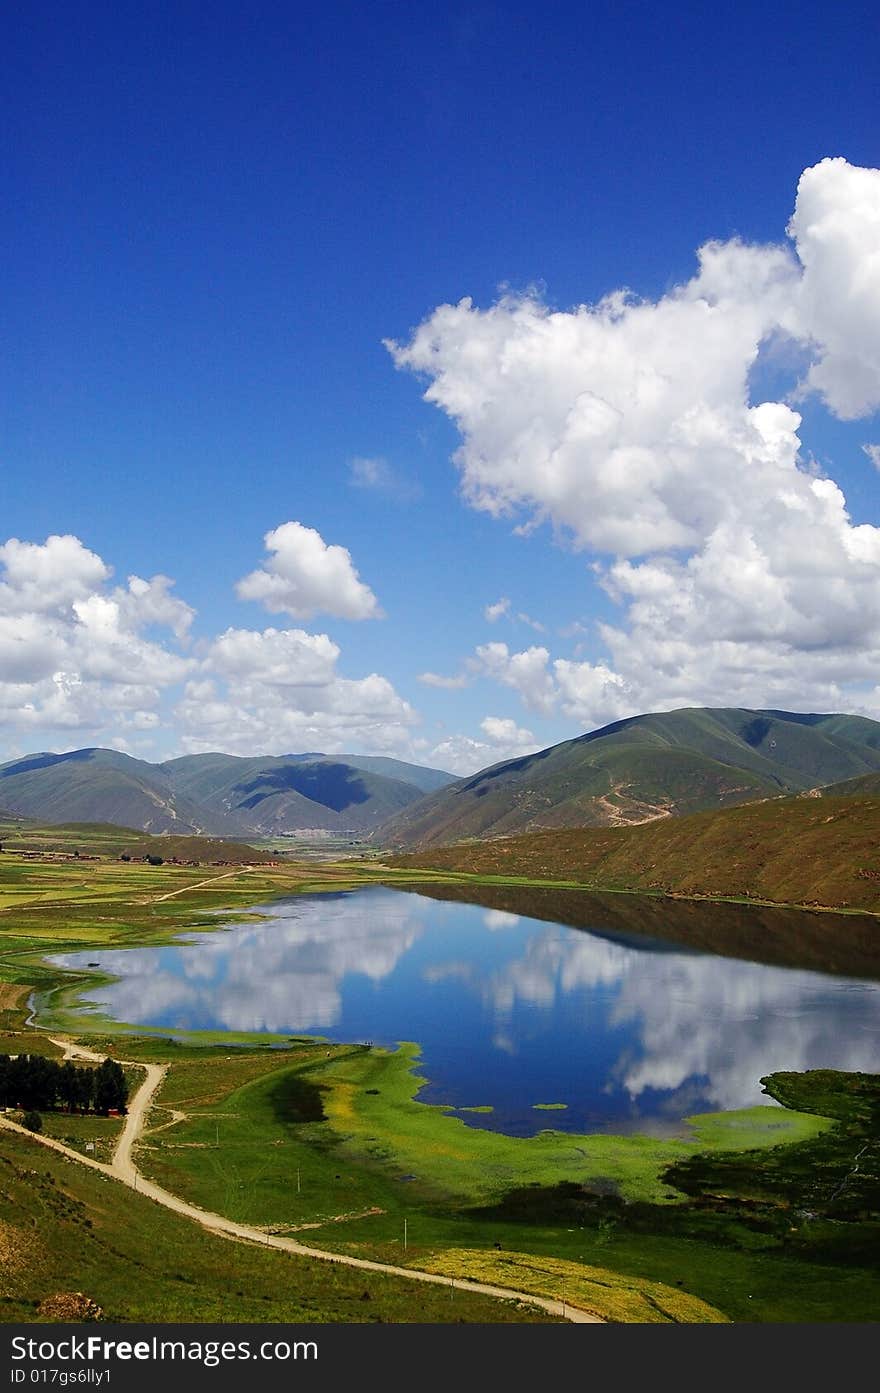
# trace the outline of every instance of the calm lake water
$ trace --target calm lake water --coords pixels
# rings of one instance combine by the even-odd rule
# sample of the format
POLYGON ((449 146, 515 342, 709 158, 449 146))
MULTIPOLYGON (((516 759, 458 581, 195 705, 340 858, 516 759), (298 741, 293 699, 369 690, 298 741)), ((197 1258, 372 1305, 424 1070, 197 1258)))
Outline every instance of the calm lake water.
MULTIPOLYGON (((526 1136, 549 1126, 563 1130, 669 1134, 687 1114, 768 1102, 757 1080, 768 1072, 823 1067, 874 1072, 880 1067, 880 984, 873 980, 723 956, 630 932, 639 902, 628 896, 629 933, 599 927, 593 931, 547 920, 555 901, 527 897, 531 916, 511 911, 512 891, 500 908, 381 888, 294 898, 261 908, 268 919, 192 935, 175 946, 67 954, 52 961, 79 970, 95 958, 116 980, 85 992, 85 1002, 123 1022, 167 1028, 318 1034, 337 1041, 369 1041, 390 1047, 403 1040, 419 1042, 428 1083, 419 1098, 457 1108, 492 1107, 492 1113, 458 1114, 471 1124, 526 1136)), ((579 903, 578 922, 589 916, 590 900, 569 896, 559 904, 579 903)), ((797 940, 797 916, 778 930, 797 940)), ((647 923, 657 927, 656 900, 647 923)))

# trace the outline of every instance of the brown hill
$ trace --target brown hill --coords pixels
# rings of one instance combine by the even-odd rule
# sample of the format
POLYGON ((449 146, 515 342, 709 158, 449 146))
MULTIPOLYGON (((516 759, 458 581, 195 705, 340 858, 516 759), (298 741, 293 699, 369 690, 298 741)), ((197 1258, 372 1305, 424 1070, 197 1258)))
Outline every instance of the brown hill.
POLYGON ((753 899, 776 903, 856 909, 880 914, 880 799, 866 796, 849 798, 785 798, 630 827, 558 829, 387 857, 387 864, 541 881, 562 881, 596 888, 662 892, 679 896, 753 899))

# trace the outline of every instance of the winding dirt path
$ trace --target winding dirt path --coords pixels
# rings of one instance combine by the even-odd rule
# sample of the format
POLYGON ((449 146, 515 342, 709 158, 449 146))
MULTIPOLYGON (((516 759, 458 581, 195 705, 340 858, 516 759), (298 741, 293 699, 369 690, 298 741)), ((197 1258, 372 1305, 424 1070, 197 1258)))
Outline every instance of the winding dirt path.
MULTIPOLYGON (((132 1150, 142 1131, 144 1120, 168 1067, 120 1060, 121 1064, 146 1070, 146 1076, 131 1100, 124 1126, 109 1164, 96 1161, 53 1139, 31 1132, 0 1115, 0 1127, 19 1133, 77 1162, 129 1186, 167 1208, 198 1223, 204 1228, 225 1237, 256 1243, 305 1257, 443 1286, 504 1299, 524 1302, 575 1323, 604 1323, 598 1318, 565 1302, 490 1284, 451 1277, 311 1247, 295 1240, 230 1220, 219 1214, 201 1209, 146 1179, 138 1170, 132 1158, 132 1150)), ((65 1039, 55 1039, 67 1058, 78 1058, 101 1062, 103 1056, 65 1039)))

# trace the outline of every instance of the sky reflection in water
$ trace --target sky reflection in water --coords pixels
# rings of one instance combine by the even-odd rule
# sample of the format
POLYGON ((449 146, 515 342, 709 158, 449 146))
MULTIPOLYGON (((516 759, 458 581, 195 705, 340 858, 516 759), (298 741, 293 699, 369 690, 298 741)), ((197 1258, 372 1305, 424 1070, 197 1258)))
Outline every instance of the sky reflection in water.
MULTIPOLYGON (((419 1041, 429 1085, 419 1096, 425 1101, 462 1107, 491 1105, 492 1114, 461 1114, 464 1121, 525 1136, 547 1126, 566 1130, 667 1133, 689 1113, 766 1103, 758 1079, 771 1071, 821 1067, 875 1071, 880 1041, 880 984, 717 957, 648 942, 642 946, 497 910, 378 888, 292 899, 264 908, 269 920, 201 934, 178 946, 104 951, 100 969, 120 979, 87 992, 87 1000, 122 1021, 165 1028, 307 1033, 392 1046, 401 1039, 419 1041), (565 1103, 566 1109, 536 1110, 534 1104, 565 1103)), ((56 956, 55 963, 82 970, 92 953, 56 956)))

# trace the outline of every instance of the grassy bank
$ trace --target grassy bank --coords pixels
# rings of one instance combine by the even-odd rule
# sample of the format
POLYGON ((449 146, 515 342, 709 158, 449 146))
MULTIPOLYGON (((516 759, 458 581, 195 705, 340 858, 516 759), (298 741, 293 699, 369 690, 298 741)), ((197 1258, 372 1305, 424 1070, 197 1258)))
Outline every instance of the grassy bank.
MULTIPOLYGON (((870 1108, 840 1097, 844 1075, 795 1076, 769 1083, 792 1108, 760 1108, 696 1119, 692 1143, 557 1134, 517 1140, 465 1127, 443 1109, 415 1103, 414 1051, 382 1052, 342 1046, 299 1045, 292 1056, 198 1057, 184 1047, 167 1046, 173 1064, 139 1158, 145 1173, 191 1201, 281 1233, 297 1233, 319 1246, 419 1267, 450 1261, 459 1275, 531 1253, 548 1271, 556 1261, 603 1269, 633 1281, 639 1292, 628 1316, 614 1317, 612 1304, 603 1309, 608 1318, 632 1319, 652 1281, 693 1297, 735 1321, 873 1320, 880 1300, 875 1196, 856 1190, 849 1208, 826 1218, 830 1198, 851 1170, 853 1154, 876 1144, 877 1121, 870 1108)), ((614 1301, 628 1299, 622 1281, 614 1301)))

